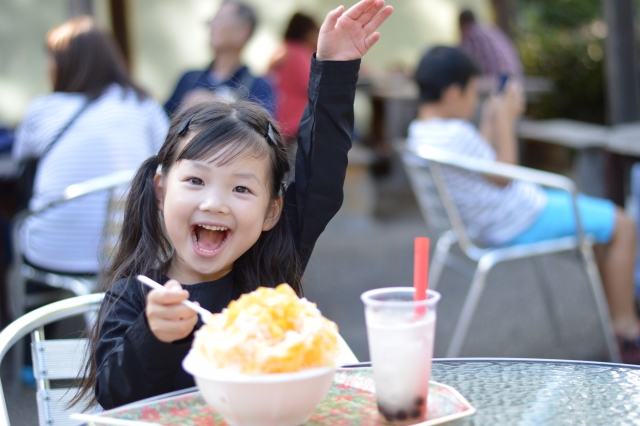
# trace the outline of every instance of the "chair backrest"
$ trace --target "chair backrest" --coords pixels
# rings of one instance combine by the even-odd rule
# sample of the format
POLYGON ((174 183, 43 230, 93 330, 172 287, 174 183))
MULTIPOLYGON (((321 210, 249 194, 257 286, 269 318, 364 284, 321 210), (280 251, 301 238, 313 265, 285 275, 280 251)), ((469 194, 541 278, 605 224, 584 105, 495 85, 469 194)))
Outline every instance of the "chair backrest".
POLYGON ((399 152, 408 177, 426 223, 431 237, 436 239, 449 230, 453 231, 460 247, 466 252, 470 253, 483 250, 476 246, 467 231, 466 226, 450 193, 441 165, 437 161, 425 160, 409 150, 408 151, 402 143, 395 146, 399 152))
MULTIPOLYGON (((32 334, 32 356, 37 388, 37 399, 39 424, 43 426, 54 425, 77 425, 83 422, 69 420, 69 413, 80 411, 80 407, 67 410, 67 404, 75 394, 77 388, 69 387, 69 381, 76 379, 83 369, 88 341, 84 339, 44 340, 44 326, 57 321, 74 316, 97 312, 104 296, 103 292, 63 300, 41 307, 22 316, 7 326, 0 334, 0 363, 11 347, 27 334, 32 334), (60 386, 54 386, 54 381, 58 381, 60 386)), ((9 425, 9 421, 3 389, 0 381, 0 422, 9 425)))
POLYGON ((452 228, 448 216, 437 187, 435 183, 428 163, 419 159, 414 155, 406 151, 401 151, 400 156, 422 214, 427 226, 430 235, 437 238, 442 234, 452 228))
POLYGON ((121 186, 110 189, 109 198, 106 217, 102 235, 99 256, 101 264, 103 268, 109 266, 117 248, 120 233, 124 220, 124 216, 126 204, 126 199, 128 192, 126 187, 121 186))
MULTIPOLYGON (((25 281, 30 280, 44 284, 51 287, 69 291, 78 296, 92 293, 96 288, 97 276, 84 277, 44 270, 22 262, 23 245, 21 231, 21 227, 30 215, 39 213, 57 205, 74 199, 99 192, 108 191, 109 195, 105 220, 102 233, 99 257, 101 265, 107 265, 116 245, 119 232, 121 228, 124 215, 124 201, 126 193, 126 187, 133 177, 135 170, 125 170, 71 185, 64 190, 58 198, 34 212, 26 211, 20 212, 14 220, 13 229, 14 264, 11 273, 9 292, 9 298, 12 317, 16 318, 22 315, 27 307, 39 306, 51 302, 52 293, 44 293, 26 296, 25 291, 25 281)), ((54 301, 61 297, 54 297, 54 301)))
POLYGON ((80 407, 71 411, 67 410, 68 405, 79 389, 75 387, 52 387, 52 383, 63 381, 67 382, 72 381, 79 377, 79 372, 83 371, 85 360, 89 343, 88 339, 66 339, 44 340, 43 330, 37 330, 31 333, 32 339, 32 354, 34 375, 36 380, 36 399, 38 410, 39 425, 73 425, 81 423, 69 419, 69 413, 80 411, 80 407))

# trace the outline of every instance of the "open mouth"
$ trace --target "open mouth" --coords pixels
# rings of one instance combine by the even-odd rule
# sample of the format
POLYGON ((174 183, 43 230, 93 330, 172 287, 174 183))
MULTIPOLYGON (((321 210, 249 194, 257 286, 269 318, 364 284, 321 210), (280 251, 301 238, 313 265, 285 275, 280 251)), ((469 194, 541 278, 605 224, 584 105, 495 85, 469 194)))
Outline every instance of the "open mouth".
POLYGON ((228 228, 221 226, 208 225, 202 224, 197 224, 192 226, 191 233, 193 241, 197 249, 205 253, 213 253, 222 247, 230 235, 230 231, 228 228))

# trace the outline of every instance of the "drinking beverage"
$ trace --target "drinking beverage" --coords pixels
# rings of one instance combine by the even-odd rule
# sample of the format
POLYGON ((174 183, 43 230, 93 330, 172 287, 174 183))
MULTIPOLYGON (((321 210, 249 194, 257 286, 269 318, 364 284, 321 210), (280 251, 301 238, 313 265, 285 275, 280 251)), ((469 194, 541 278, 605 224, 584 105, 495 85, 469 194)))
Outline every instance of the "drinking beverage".
POLYGON ((396 424, 414 423, 423 420, 426 413, 436 321, 436 304, 441 296, 435 291, 427 291, 427 300, 414 301, 414 288, 397 287, 371 290, 364 293, 361 297, 365 305, 365 313, 370 355, 372 363, 379 413, 387 421, 396 424))

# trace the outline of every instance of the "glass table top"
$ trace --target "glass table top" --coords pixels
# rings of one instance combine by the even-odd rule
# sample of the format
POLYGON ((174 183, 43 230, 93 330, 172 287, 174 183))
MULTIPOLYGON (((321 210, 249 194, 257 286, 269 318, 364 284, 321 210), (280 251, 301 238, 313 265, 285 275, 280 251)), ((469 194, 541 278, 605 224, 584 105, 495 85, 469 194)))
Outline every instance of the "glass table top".
POLYGON ((524 425, 557 424, 561 425, 600 424, 606 425, 621 424, 640 424, 640 367, 617 364, 577 362, 568 361, 460 359, 456 360, 434 360, 432 371, 432 380, 452 386, 458 390, 477 410, 476 415, 450 424, 455 425, 524 425))

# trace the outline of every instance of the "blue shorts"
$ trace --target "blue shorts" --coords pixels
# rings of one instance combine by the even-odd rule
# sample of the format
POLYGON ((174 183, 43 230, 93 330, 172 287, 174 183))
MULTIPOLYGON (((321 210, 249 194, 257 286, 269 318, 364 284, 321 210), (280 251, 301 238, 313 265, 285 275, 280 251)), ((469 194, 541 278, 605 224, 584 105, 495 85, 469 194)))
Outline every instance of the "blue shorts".
MULTIPOLYGON (((575 235, 575 218, 572 207, 570 194, 564 191, 545 189, 547 196, 547 204, 533 224, 521 234, 505 245, 526 244, 546 240, 575 235)), ((579 194, 577 200, 584 232, 592 237, 599 243, 607 243, 611 240, 615 225, 616 206, 609 200, 579 194)))

